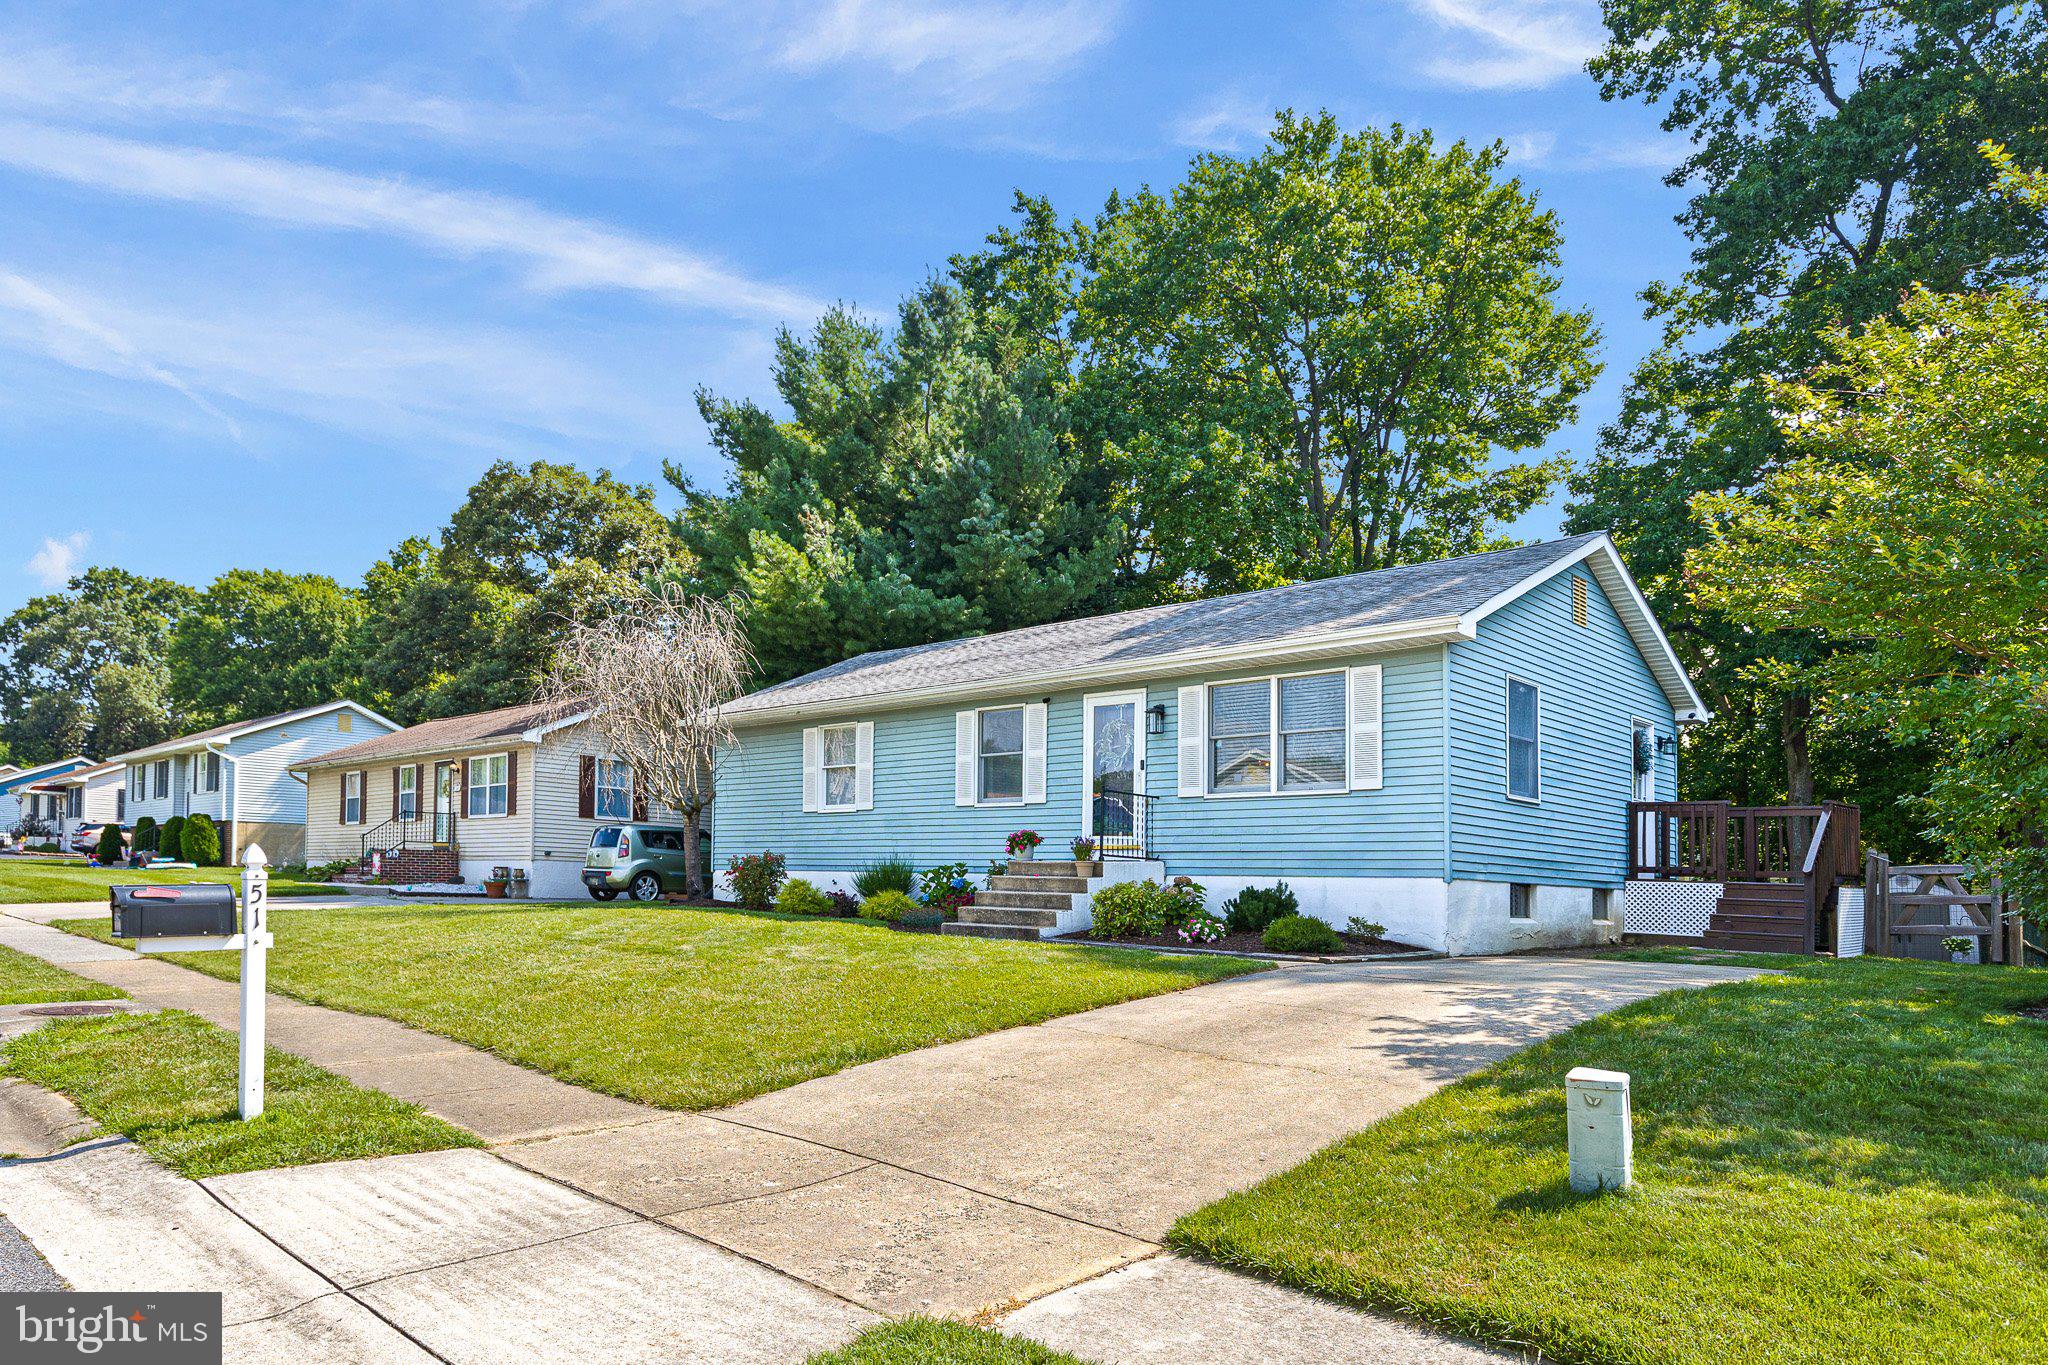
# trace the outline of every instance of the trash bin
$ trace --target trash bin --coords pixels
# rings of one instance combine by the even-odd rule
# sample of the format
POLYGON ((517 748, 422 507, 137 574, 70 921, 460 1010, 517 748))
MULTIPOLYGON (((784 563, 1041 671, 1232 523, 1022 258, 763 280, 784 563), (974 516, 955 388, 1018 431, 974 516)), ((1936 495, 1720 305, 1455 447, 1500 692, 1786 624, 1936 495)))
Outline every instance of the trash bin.
POLYGON ((237 930, 237 902, 233 888, 218 883, 168 886, 110 886, 111 932, 115 938, 143 938, 233 935, 237 930))

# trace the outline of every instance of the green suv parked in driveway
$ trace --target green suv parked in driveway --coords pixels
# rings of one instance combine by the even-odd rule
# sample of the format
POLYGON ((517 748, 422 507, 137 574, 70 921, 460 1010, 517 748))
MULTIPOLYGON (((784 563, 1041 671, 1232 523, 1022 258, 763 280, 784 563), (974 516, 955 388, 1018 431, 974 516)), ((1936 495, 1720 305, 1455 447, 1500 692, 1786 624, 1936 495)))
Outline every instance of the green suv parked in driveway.
MULTIPOLYGON (((653 902, 665 892, 682 892, 688 883, 685 859, 686 831, 680 827, 624 824, 600 826, 593 835, 581 878, 593 898, 609 902, 623 892, 636 901, 653 902)), ((707 875, 709 868, 709 836, 700 838, 707 875)))

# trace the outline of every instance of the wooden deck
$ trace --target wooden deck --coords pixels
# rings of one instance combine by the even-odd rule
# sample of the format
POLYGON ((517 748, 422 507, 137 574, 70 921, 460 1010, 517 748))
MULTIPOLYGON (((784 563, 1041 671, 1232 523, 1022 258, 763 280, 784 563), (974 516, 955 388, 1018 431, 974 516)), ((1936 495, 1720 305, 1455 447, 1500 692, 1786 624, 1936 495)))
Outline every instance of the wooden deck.
POLYGON ((1860 810, 1836 801, 1813 806, 1739 807, 1727 802, 1635 802, 1629 804, 1630 879, 1693 880, 1720 883, 1723 888, 1702 943, 1710 948, 1812 954, 1818 941, 1826 942, 1839 886, 1862 875, 1860 810))

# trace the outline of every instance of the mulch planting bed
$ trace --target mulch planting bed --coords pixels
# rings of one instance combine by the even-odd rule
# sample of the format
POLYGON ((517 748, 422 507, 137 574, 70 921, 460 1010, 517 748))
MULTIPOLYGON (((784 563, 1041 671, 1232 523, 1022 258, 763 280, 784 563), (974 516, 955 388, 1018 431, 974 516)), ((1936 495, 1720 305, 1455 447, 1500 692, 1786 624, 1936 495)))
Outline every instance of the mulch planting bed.
POLYGON ((1251 932, 1231 932, 1216 940, 1205 943, 1190 943, 1171 933, 1157 936, 1100 937, 1085 931, 1061 936, 1063 941, 1100 943, 1110 945, 1170 949, 1202 948, 1212 951, 1257 954, 1262 956, 1315 958, 1342 955, 1374 956, 1422 952, 1426 950, 1415 945, 1382 939, 1358 937, 1338 932, 1344 946, 1332 953, 1304 954, 1284 954, 1265 948, 1260 934, 1251 932))
POLYGON ((2022 1017, 2037 1020, 2048 1021, 2048 1000, 2034 1004, 2021 1007, 2014 1012, 2022 1017))

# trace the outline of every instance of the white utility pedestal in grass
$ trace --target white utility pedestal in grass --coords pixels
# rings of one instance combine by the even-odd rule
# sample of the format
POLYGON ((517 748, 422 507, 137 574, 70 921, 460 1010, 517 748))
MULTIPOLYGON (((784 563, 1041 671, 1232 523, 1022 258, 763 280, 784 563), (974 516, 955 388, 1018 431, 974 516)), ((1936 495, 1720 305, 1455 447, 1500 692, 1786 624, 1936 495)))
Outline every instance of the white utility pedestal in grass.
POLYGON ((1629 1189, 1632 1182, 1632 1127, 1630 1109, 1630 1077, 1625 1073, 1579 1066, 1568 1073, 1566 1084, 1570 1188, 1579 1193, 1629 1189))

